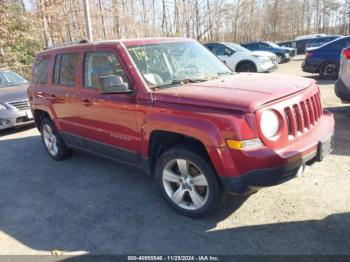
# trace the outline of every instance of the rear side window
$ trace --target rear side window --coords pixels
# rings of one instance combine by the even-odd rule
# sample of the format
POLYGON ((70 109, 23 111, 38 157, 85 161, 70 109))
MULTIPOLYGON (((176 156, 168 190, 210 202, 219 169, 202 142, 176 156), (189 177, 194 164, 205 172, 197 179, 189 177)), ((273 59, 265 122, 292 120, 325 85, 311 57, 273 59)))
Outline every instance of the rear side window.
POLYGON ((103 51, 97 52, 89 52, 85 53, 84 64, 84 87, 87 88, 94 89, 98 87, 99 79, 100 77, 105 76, 114 75, 118 75, 122 78, 124 82, 127 82, 127 79, 123 70, 116 56, 113 52, 103 51))
POLYGON ((65 54, 60 54, 56 56, 54 70, 54 77, 53 82, 58 85, 69 86, 74 86, 75 84, 77 70, 79 55, 78 53, 67 53, 65 54))
POLYGON ((34 65, 33 82, 36 83, 40 83, 44 84, 47 83, 48 77, 48 72, 50 57, 48 56, 43 56, 37 58, 34 65))

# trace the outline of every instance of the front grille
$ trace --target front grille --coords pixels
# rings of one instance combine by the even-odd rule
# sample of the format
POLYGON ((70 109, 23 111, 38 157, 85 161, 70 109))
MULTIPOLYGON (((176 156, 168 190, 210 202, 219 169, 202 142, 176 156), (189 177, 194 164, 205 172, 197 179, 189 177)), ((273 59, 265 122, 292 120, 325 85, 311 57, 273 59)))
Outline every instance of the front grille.
POLYGON ((28 100, 26 100, 24 101, 10 102, 9 104, 15 107, 19 110, 23 111, 25 110, 29 110, 30 108, 30 106, 28 100))
POLYGON ((322 115, 322 109, 320 97, 320 93, 316 93, 300 102, 291 106, 284 108, 284 112, 287 124, 289 138, 292 139, 298 135, 300 135, 305 132, 312 128, 318 121, 322 115))
POLYGON ((28 122, 32 122, 33 120, 34 119, 30 119, 26 117, 20 117, 16 119, 16 123, 19 124, 28 122))

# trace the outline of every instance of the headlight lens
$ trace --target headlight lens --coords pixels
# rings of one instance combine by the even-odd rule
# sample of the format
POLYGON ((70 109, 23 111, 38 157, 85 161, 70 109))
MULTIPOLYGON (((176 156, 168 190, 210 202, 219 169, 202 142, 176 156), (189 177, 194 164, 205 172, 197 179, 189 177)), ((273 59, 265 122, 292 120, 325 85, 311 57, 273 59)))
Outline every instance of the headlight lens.
POLYGON ((4 106, 5 105, 0 104, 0 111, 4 111, 8 109, 4 106))
POLYGON ((257 58, 263 63, 270 62, 270 58, 266 57, 263 57, 261 56, 257 58))
POLYGON ((266 138, 271 138, 277 135, 277 134, 279 130, 279 119, 277 115, 274 111, 270 110, 266 110, 261 114, 260 125, 261 130, 263 134, 266 138))

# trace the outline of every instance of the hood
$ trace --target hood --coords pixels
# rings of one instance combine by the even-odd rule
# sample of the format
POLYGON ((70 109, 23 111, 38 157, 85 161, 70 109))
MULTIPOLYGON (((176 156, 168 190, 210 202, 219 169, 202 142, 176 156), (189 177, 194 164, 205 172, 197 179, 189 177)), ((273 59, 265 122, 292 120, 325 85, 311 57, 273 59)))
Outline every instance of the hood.
POLYGON ((251 53, 256 56, 267 56, 272 58, 277 56, 274 54, 274 53, 266 51, 252 51, 251 53))
POLYGON ((223 77, 224 78, 198 83, 189 84, 181 86, 172 87, 153 92, 153 97, 155 101, 201 106, 205 107, 220 108, 236 110, 247 112, 253 112, 257 109, 265 104, 300 91, 314 84, 315 80, 305 78, 280 75, 270 75, 254 73, 241 73, 223 77))
POLYGON ((0 88, 0 102, 12 102, 19 101, 28 100, 27 92, 28 86, 28 84, 24 84, 26 85, 23 85, 7 87, 0 88))
POLYGON ((295 48, 289 47, 281 46, 282 49, 291 51, 295 50, 295 48))

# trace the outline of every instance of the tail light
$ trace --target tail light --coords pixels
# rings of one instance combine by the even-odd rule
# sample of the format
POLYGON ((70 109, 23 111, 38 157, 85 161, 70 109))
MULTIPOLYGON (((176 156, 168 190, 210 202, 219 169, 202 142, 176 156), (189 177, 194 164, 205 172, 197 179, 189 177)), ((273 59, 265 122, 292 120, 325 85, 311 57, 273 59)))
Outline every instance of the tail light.
POLYGON ((343 55, 345 58, 346 59, 350 59, 350 48, 345 49, 343 51, 343 55))
POLYGON ((307 58, 311 57, 313 53, 311 52, 306 52, 305 57, 306 55, 306 59, 307 58))

